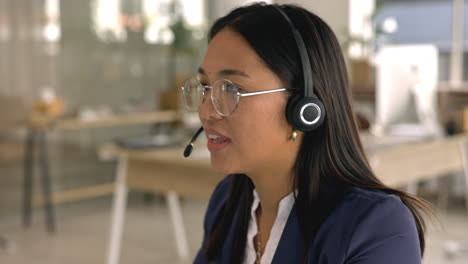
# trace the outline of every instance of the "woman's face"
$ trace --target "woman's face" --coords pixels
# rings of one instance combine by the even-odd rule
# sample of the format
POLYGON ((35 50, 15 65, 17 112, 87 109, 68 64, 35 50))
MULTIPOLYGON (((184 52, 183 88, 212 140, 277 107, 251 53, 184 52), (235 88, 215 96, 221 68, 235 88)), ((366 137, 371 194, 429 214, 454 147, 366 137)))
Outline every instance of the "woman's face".
MULTIPOLYGON (((206 99, 199 109, 199 116, 208 139, 208 147, 211 153, 211 162, 214 169, 225 174, 238 173, 252 174, 271 171, 279 173, 292 167, 301 141, 301 134, 295 142, 290 139, 292 129, 286 120, 285 111, 287 100, 287 92, 280 92, 244 97, 240 98, 237 108, 232 114, 226 117, 216 113, 210 98, 212 92, 208 89, 205 93, 206 99)), ((198 77, 203 84, 212 85, 218 79, 228 79, 241 89, 239 93, 245 93, 276 89, 284 87, 279 78, 271 71, 265 65, 258 55, 240 35, 229 28, 225 28, 212 39, 199 69, 198 77)))

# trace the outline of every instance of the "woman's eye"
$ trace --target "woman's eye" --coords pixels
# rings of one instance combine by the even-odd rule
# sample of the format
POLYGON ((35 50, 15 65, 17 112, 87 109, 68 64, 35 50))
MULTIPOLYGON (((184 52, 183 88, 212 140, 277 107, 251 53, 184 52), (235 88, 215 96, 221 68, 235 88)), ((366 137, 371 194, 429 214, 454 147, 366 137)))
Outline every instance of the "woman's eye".
POLYGON ((245 92, 249 92, 247 90, 243 89, 241 85, 236 84, 232 84, 232 85, 236 92, 241 92, 241 93, 245 92))
POLYGON ((233 84, 226 84, 225 87, 225 91, 231 93, 237 93, 239 91, 238 87, 233 84))

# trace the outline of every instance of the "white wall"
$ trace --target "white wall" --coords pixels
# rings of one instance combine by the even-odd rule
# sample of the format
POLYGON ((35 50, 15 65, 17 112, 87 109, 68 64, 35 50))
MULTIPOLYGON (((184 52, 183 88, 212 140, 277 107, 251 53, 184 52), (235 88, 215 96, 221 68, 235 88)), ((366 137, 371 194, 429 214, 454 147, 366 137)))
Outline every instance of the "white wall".
POLYGON ((344 37, 342 32, 348 29, 349 17, 349 0, 276 0, 275 3, 282 4, 296 4, 305 8, 313 12, 327 22, 333 30, 337 36, 340 41, 342 41, 344 37))
MULTIPOLYGON (((263 0, 263 2, 283 4, 296 4, 305 8, 315 13, 327 22, 341 41, 344 37, 342 32, 348 29, 349 17, 349 0, 263 0)), ((253 2, 257 2, 260 0, 207 0, 208 6, 207 6, 210 19, 209 25, 217 18, 226 14, 233 8, 253 2)))
MULTIPOLYGON (((230 12, 233 9, 240 6, 246 5, 250 3, 261 1, 261 0, 206 0, 206 5, 208 16, 208 26, 211 26, 214 21, 218 18, 223 16, 230 12)), ((271 3, 275 2, 272 0, 262 0, 264 2, 271 3)))
MULTIPOLYGON (((258 2, 259 0, 214 0, 210 1, 213 6, 213 15, 217 18, 225 15, 230 11, 235 8, 240 6, 250 4, 248 3, 258 2)), ((263 0, 263 2, 273 3, 272 2, 274 1, 270 0, 263 0)))

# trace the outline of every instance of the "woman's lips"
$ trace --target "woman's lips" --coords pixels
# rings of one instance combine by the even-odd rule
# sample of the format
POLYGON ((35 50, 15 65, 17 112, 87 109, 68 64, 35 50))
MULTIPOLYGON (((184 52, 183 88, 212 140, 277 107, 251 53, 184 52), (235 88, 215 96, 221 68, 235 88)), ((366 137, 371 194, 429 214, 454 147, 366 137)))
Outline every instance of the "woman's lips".
POLYGON ((210 151, 219 151, 223 149, 232 142, 231 141, 228 137, 227 137, 213 129, 206 129, 205 132, 206 135, 208 140, 207 147, 210 151))

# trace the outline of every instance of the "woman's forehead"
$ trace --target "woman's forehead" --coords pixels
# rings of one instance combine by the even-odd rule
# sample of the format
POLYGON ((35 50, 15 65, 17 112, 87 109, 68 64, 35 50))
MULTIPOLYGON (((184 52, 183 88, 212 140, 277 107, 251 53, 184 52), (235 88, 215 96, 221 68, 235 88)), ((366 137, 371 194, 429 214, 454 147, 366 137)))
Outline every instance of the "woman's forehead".
POLYGON ((241 35, 230 29, 225 29, 216 34, 209 44, 205 56, 200 66, 203 72, 199 72, 209 76, 222 74, 227 72, 236 73, 242 73, 245 75, 250 75, 255 72, 264 70, 265 66, 259 57, 241 35))

